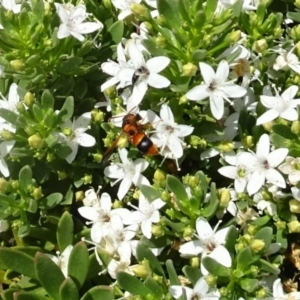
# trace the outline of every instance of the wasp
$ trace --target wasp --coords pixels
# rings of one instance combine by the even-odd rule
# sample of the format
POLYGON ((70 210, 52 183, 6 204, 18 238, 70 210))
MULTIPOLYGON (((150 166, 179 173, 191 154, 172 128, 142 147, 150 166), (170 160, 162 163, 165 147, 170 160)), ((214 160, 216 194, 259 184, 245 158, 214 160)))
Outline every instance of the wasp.
POLYGON ((108 159, 111 154, 114 150, 119 140, 122 133, 126 134, 130 143, 136 147, 141 153, 152 156, 160 154, 156 146, 149 137, 145 134, 145 125, 141 124, 142 117, 138 114, 129 113, 123 117, 122 124, 122 132, 113 143, 105 152, 103 157, 103 161, 108 159))

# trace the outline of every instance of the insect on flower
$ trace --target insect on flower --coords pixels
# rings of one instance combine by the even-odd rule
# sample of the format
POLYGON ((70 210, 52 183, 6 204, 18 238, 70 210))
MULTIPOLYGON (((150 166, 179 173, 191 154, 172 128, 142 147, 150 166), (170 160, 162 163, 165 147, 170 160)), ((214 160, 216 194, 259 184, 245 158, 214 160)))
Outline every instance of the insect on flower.
POLYGON ((142 117, 138 114, 134 114, 130 112, 124 116, 122 122, 122 132, 104 154, 103 161, 107 160, 114 150, 120 138, 122 133, 126 134, 131 144, 135 146, 138 150, 144 154, 152 156, 160 154, 156 146, 149 137, 145 134, 146 125, 141 123, 142 117))

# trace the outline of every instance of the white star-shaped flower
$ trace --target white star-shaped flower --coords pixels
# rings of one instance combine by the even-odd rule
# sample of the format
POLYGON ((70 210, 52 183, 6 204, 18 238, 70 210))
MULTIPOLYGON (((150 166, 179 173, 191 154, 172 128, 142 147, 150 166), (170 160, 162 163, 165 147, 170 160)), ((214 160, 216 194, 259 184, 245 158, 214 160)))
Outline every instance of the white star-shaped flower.
POLYGON ((250 195, 254 194, 262 187, 266 180, 270 183, 282 188, 286 188, 286 183, 283 177, 275 168, 284 160, 288 153, 288 149, 284 148, 280 148, 275 150, 270 153, 270 140, 268 134, 263 134, 260 138, 257 144, 256 155, 255 153, 243 162, 247 169, 251 174, 247 186, 247 190, 250 195))
POLYGON ((129 224, 127 225, 136 224, 141 224, 141 229, 143 234, 146 238, 150 239, 152 235, 152 224, 154 223, 158 223, 160 219, 160 216, 159 209, 165 205, 166 203, 159 198, 151 202, 148 201, 142 193, 141 193, 139 197, 139 206, 138 208, 131 205, 133 207, 137 210, 133 212, 124 219, 124 224, 129 224))
POLYGON ((200 277, 193 288, 192 288, 185 286, 174 285, 170 286, 169 291, 172 296, 176 299, 180 298, 181 296, 186 295, 186 299, 189 300, 197 299, 210 300, 218 300, 221 296, 219 292, 215 289, 211 289, 207 283, 205 279, 205 277, 200 277))
POLYGON ((59 16, 62 22, 58 30, 57 35, 58 38, 61 39, 65 38, 71 35, 80 41, 84 40, 83 34, 91 33, 95 31, 103 28, 102 23, 98 22, 82 22, 87 18, 88 14, 86 12, 86 7, 82 4, 72 8, 71 10, 65 8, 62 4, 58 3, 54 3, 56 7, 59 16))
POLYGON ((278 168, 282 173, 288 175, 288 179, 289 181, 292 185, 296 185, 300 180, 300 159, 299 157, 295 158, 290 156, 287 156, 285 161, 286 162, 281 165, 278 168))
POLYGON ((130 58, 130 60, 136 70, 134 75, 138 78, 137 79, 134 85, 132 94, 128 101, 131 107, 137 106, 142 100, 148 88, 148 85, 155 88, 160 89, 168 87, 170 85, 170 81, 165 77, 157 73, 159 73, 168 66, 170 62, 169 58, 164 56, 160 56, 151 58, 147 61, 145 61, 144 57, 137 45, 134 43, 130 43, 128 47, 128 51, 130 58))
POLYGON ((91 147, 95 145, 96 141, 94 137, 84 132, 89 129, 89 124, 91 120, 91 114, 92 113, 88 112, 83 114, 74 121, 69 120, 60 126, 63 132, 58 133, 63 142, 64 142, 71 148, 72 152, 66 157, 66 161, 71 164, 75 158, 78 151, 79 145, 83 147, 91 147))
POLYGON ((148 167, 149 163, 144 159, 138 159, 133 162, 128 159, 128 151, 124 148, 119 150, 119 155, 122 163, 116 163, 112 165, 105 168, 104 173, 107 177, 116 179, 113 185, 121 181, 117 195, 120 200, 122 200, 130 188, 132 184, 137 186, 144 185, 150 185, 150 183, 146 177, 141 174, 148 167))
MULTIPOLYGON (((208 221, 203 217, 199 217, 196 221, 196 229, 198 236, 198 240, 191 241, 184 244, 180 247, 179 252, 184 256, 194 256, 198 255, 202 252, 202 259, 207 256, 211 257, 219 263, 226 267, 231 267, 232 262, 231 257, 227 249, 223 245, 225 241, 229 228, 229 227, 217 231, 218 225, 221 223, 219 222, 213 230, 210 225, 208 221)), ((201 274, 206 275, 209 273, 201 263, 201 274)))
POLYGON ((211 66, 205 63, 200 62, 199 65, 200 69, 204 82, 203 84, 196 86, 186 93, 186 97, 190 100, 196 101, 200 101, 209 98, 210 100, 210 108, 213 115, 217 120, 221 119, 224 113, 224 100, 232 104, 229 98, 237 98, 242 97, 246 94, 247 90, 246 89, 227 80, 229 73, 229 66, 226 60, 222 60, 219 64, 216 74, 211 66))
POLYGON ((120 14, 118 16, 118 20, 122 20, 126 18, 128 16, 132 14, 131 7, 130 9, 131 4, 135 4, 136 3, 138 4, 142 1, 140 0, 111 0, 112 3, 116 8, 121 10, 120 14))
POLYGON ((280 96, 278 92, 274 87, 276 94, 275 96, 264 95, 260 96, 261 102, 268 110, 259 117, 258 117, 256 125, 261 125, 276 119, 276 118, 280 117, 286 120, 290 121, 294 121, 298 119, 297 105, 300 105, 300 99, 294 99, 298 91, 298 86, 293 85, 286 89, 280 96))
POLYGON ((274 51, 279 53, 279 55, 276 59, 275 64, 274 62, 273 69, 276 70, 286 70, 291 69, 295 72, 299 74, 300 74, 300 63, 298 57, 293 52, 296 46, 294 46, 288 53, 287 50, 281 48, 278 50, 274 50, 274 51))
POLYGON ((21 4, 16 4, 15 0, 1 0, 1 3, 4 8, 8 10, 13 11, 13 13, 17 14, 20 13, 21 8, 21 4))

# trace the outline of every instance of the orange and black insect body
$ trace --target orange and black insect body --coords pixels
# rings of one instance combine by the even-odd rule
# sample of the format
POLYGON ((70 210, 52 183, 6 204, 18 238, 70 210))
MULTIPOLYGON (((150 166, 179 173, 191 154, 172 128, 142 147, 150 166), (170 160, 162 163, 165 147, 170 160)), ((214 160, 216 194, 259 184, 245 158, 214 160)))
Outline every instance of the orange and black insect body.
MULTIPOLYGON (((142 120, 141 116, 137 114, 137 115, 130 113, 123 117, 122 128, 122 132, 126 134, 131 144, 135 146, 138 150, 144 154, 152 156, 160 154, 157 148, 152 141, 145 133, 145 126, 139 122, 142 120)), ((116 146, 121 134, 114 142, 111 146, 104 154, 103 161, 108 159, 111 154, 116 146)))

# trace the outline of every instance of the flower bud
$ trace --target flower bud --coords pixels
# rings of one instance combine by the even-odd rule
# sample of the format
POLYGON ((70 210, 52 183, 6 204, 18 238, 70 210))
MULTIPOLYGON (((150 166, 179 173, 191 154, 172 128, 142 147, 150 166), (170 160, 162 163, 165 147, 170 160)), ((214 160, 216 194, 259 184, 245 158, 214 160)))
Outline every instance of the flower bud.
POLYGON ((247 149, 252 147, 253 145, 253 137, 251 136, 247 136, 243 138, 242 141, 242 145, 247 149))
POLYGON ((165 184, 166 179, 166 175, 161 169, 157 169, 154 174, 154 181, 157 185, 162 186, 166 185, 165 184))
POLYGON ((300 212, 300 202, 298 200, 294 199, 293 199, 289 201, 289 207, 291 212, 294 213, 299 214, 300 212))
POLYGON ((257 300, 258 299, 263 299, 267 298, 269 293, 267 292, 269 291, 263 288, 259 289, 256 293, 257 300))
POLYGON ((237 253, 241 251, 245 248, 245 244, 242 242, 238 242, 240 243, 236 244, 235 248, 237 253))
POLYGON ((153 225, 152 226, 152 234, 157 238, 164 236, 165 233, 163 227, 161 225, 157 224, 153 225))
MULTIPOLYGON (((163 15, 159 15, 156 19, 156 22, 157 24, 162 26, 166 24, 166 20, 164 16, 163 15)), ((148 29, 147 26, 146 28, 148 29)))
POLYGON ((255 277, 258 275, 260 270, 259 269, 257 266, 251 265, 250 270, 251 274, 255 277))
POLYGON ((294 220, 292 221, 287 224, 289 231, 289 233, 300 233, 300 224, 298 220, 294 220))
POLYGON ((147 7, 141 4, 137 3, 132 3, 130 6, 130 8, 134 15, 139 19, 144 21, 147 20, 151 19, 151 15, 147 7))
POLYGON ((27 92, 24 97, 24 103, 28 106, 30 107, 35 102, 35 98, 33 94, 31 92, 27 92))
POLYGON ((298 8, 300 9, 300 0, 296 0, 295 2, 294 0, 294 5, 298 8))
POLYGON ((15 180, 14 179, 11 183, 12 188, 15 190, 17 190, 19 187, 19 181, 15 180))
POLYGON ((157 48, 162 48, 166 46, 166 39, 162 36, 158 36, 155 40, 155 44, 157 48))
POLYGON ((171 198, 171 197, 168 191, 164 190, 161 194, 161 199, 166 202, 170 200, 171 198))
POLYGON ((31 193, 31 196, 36 200, 38 200, 42 198, 43 197, 42 188, 40 187, 36 188, 35 187, 31 193))
POLYGON ((285 230, 286 228, 286 222, 281 220, 278 220, 275 224, 276 228, 279 230, 285 230))
POLYGON ((188 63, 182 66, 182 76, 186 76, 190 77, 195 76, 196 72, 197 72, 198 68, 197 66, 190 62, 188 62, 188 63))
POLYGON ((112 205, 112 208, 115 209, 119 208, 123 208, 123 206, 122 201, 116 200, 115 200, 112 205))
POLYGON ((93 153, 92 156, 94 161, 98 163, 100 163, 102 161, 103 157, 103 155, 99 153, 93 153))
POLYGON ((95 121, 97 123, 102 123, 104 120, 105 113, 101 111, 99 111, 95 109, 91 111, 92 120, 95 121))
POLYGON ((231 195, 228 189, 225 188, 220 191, 219 192, 220 206, 225 208, 226 207, 227 207, 229 202, 231 199, 231 195))
POLYGON ((79 202, 80 201, 82 201, 85 197, 85 195, 83 191, 77 191, 75 194, 75 200, 79 202))
POLYGON ((187 175, 183 177, 183 182, 186 186, 187 185, 191 188, 193 188, 199 185, 200 181, 199 180, 196 176, 187 175))
POLYGON ((84 186, 85 185, 93 183, 92 182, 92 175, 88 174, 84 174, 86 175, 82 178, 84 186))
POLYGON ((27 110, 26 109, 23 103, 22 102, 18 102, 16 105, 16 108, 18 112, 22 114, 23 113, 27 110))
POLYGON ((23 61, 21 60, 13 60, 11 61, 10 62, 10 66, 11 66, 13 70, 18 71, 20 71, 24 69, 25 65, 23 61))
POLYGON ((107 88, 107 90, 106 88, 104 92, 108 98, 112 99, 116 97, 117 96, 116 87, 117 86, 111 86, 107 88))
MULTIPOLYGON (((282 28, 278 27, 276 27, 273 32, 275 33, 273 33, 275 38, 277 38, 282 37, 282 36, 284 32, 284 30, 282 28)), ((298 39, 299 41, 299 38, 298 39)))
POLYGON ((184 95, 180 97, 179 102, 180 106, 182 104, 188 103, 189 102, 185 95, 184 95))
POLYGON ((264 249, 265 245, 265 242, 262 240, 258 239, 254 239, 251 244, 251 246, 250 246, 253 252, 257 253, 264 249))
POLYGON ((217 149, 225 153, 228 152, 232 151, 234 149, 234 145, 233 143, 228 141, 223 141, 225 142, 218 143, 220 144, 216 146, 217 149))
POLYGON ((9 140, 13 140, 14 138, 14 134, 11 132, 5 129, 4 128, 1 132, 1 135, 2 139, 7 141, 9 140))
POLYGON ((235 43, 238 42, 241 38, 241 31, 239 30, 237 30, 232 32, 228 35, 228 39, 231 43, 235 43))
POLYGON ((58 179, 61 180, 62 180, 68 177, 68 174, 64 171, 57 171, 58 179))
POLYGON ((292 133, 297 134, 299 134, 300 132, 300 121, 293 121, 291 127, 291 129, 292 133))
POLYGON ((73 132, 71 128, 67 127, 66 127, 64 128, 63 128, 62 132, 64 135, 68 137, 72 136, 73 132))
POLYGON ((1 192, 5 192, 9 185, 8 181, 4 178, 2 177, 0 177, 0 190, 1 192))
POLYGON ((253 225, 250 224, 247 229, 247 232, 252 236, 254 236, 257 232, 258 229, 257 226, 253 225))
POLYGON ((255 41, 252 47, 252 50, 258 53, 262 53, 263 52, 267 49, 268 49, 268 44, 266 40, 265 39, 262 39, 255 41))
POLYGON ((183 237, 185 238, 192 237, 194 233, 194 229, 189 225, 190 226, 185 227, 183 231, 183 237))
POLYGON ((211 274, 208 274, 205 278, 205 280, 207 283, 210 288, 211 286, 211 288, 216 286, 217 282, 217 277, 211 274))
POLYGON ((117 143, 117 147, 122 148, 127 147, 129 143, 128 140, 127 136, 124 134, 122 134, 119 139, 117 143))
POLYGON ((266 131, 271 132, 272 130, 272 128, 274 124, 274 122, 270 121, 272 122, 269 122, 262 124, 263 127, 266 131))
POLYGON ((135 275, 141 278, 145 279, 149 276, 151 275, 152 271, 150 267, 149 268, 149 263, 145 258, 140 264, 133 267, 133 271, 135 275))
POLYGON ((44 140, 37 134, 33 134, 35 135, 31 135, 28 139, 28 143, 31 148, 36 149, 41 149, 44 145, 44 140))
POLYGON ((200 265, 200 258, 197 256, 195 257, 190 258, 189 263, 191 267, 199 269, 200 265))
POLYGON ((221 295, 221 296, 225 297, 228 296, 228 289, 225 287, 221 287, 219 290, 219 291, 221 295))

